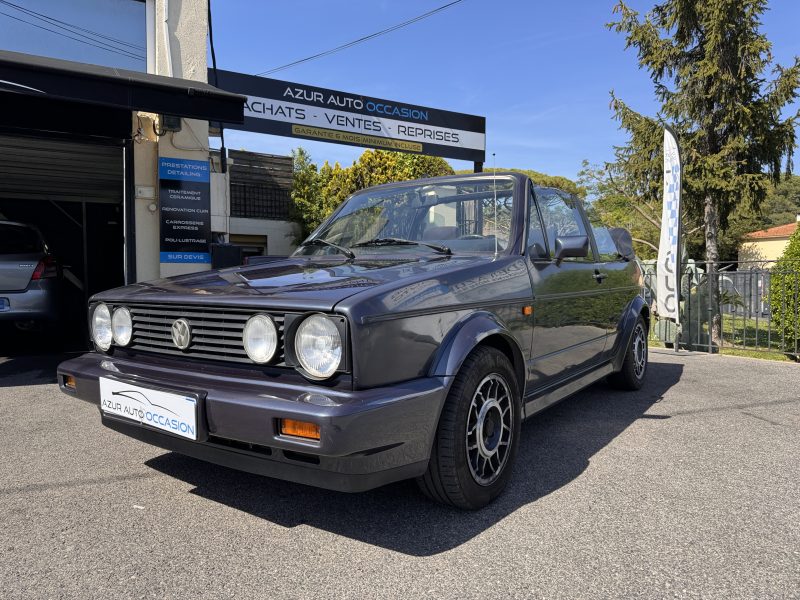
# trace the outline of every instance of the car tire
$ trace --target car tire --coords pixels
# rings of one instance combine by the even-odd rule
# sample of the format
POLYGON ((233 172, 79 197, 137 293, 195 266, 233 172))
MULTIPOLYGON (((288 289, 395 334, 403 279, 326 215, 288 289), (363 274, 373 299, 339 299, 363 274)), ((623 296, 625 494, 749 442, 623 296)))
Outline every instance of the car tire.
POLYGON ((432 500, 467 510, 475 510, 486 506, 502 492, 509 480, 519 444, 522 406, 517 378, 509 359, 499 350, 489 347, 479 347, 468 356, 455 378, 447 397, 440 417, 427 471, 416 480, 422 492, 432 500))
POLYGON ((618 389, 633 391, 641 389, 646 378, 648 362, 648 349, 647 326, 641 314, 637 320, 629 343, 626 349, 624 361, 621 370, 608 376, 608 382, 614 387, 618 389))

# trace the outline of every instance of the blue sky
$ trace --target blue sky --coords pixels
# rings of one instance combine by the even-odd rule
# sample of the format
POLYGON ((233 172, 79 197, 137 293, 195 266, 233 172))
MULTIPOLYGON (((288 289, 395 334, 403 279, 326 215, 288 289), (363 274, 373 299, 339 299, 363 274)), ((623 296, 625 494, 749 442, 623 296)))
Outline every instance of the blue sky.
POLYGON ((108 51, 109 47, 118 49, 129 55, 144 56, 146 42, 144 12, 144 3, 130 0, 6 0, 0 3, 0 49, 26 53, 43 55, 70 60, 143 71, 147 68, 145 61, 108 51), (6 2, 43 15, 93 31, 101 35, 116 38, 130 45, 117 44, 96 36, 90 36, 77 32, 69 33, 66 28, 24 13, 6 2), (93 46, 87 43, 91 38, 98 43, 93 46), (105 50, 97 48, 97 44, 105 46, 105 50), (84 40, 79 42, 66 36, 84 40))
MULTIPOLYGON (((596 164, 612 158, 612 147, 625 141, 611 117, 608 98, 611 89, 638 111, 652 115, 656 108, 648 75, 638 69, 634 50, 624 51, 624 39, 604 26, 612 17, 613 0, 573 0, 554 2, 467 0, 416 24, 344 51, 274 74, 275 78, 437 108, 482 115, 487 117, 487 166, 491 166, 491 152, 495 152, 499 166, 531 169, 574 178, 584 158, 596 164)), ((253 0, 212 0, 218 67, 253 74, 322 51, 405 20, 444 4, 446 0, 347 0, 294 0, 290 2, 257 2, 253 0)), ((142 4, 129 0, 11 0, 73 23, 78 12, 86 28, 105 27, 104 32, 138 43, 144 36, 142 4)), ((0 47, 79 60, 137 68, 137 63, 0 17, 0 47)), ((228 147, 283 155, 302 143, 318 163, 327 160, 350 164, 362 149, 228 130, 226 140, 228 147)), ((775 59, 779 64, 790 64, 794 55, 800 54, 800 1, 773 0, 764 19, 764 31, 772 42, 775 59)), ((652 6, 653 1, 631 0, 630 5, 643 12, 652 6)), ((472 163, 451 161, 455 168, 470 168, 472 163)))
MULTIPOLYGON (((418 23, 347 50, 272 75, 276 78, 473 114, 487 116, 487 166, 494 151, 498 165, 575 177, 583 159, 598 163, 612 158, 612 147, 625 141, 609 111, 609 92, 611 88, 635 109, 652 115, 656 108, 648 75, 638 69, 634 50, 624 51, 624 38, 604 26, 612 17, 613 0, 573 0, 554 2, 467 0, 418 23)), ((213 2, 218 67, 249 73, 260 72, 324 50, 407 19, 446 3, 442 0, 374 1, 295 0, 290 3, 257 3, 244 0, 213 2)), ((773 43, 775 59, 787 65, 800 50, 800 1, 774 0, 764 19, 764 30, 773 43)), ((230 131, 226 136, 227 146, 283 154, 298 144, 296 140, 230 131)), ((317 161, 336 160, 348 164, 362 152, 356 148, 301 141, 317 161)), ((653 2, 633 1, 629 4, 645 12, 653 2)), ((470 163, 450 161, 457 168, 470 168, 470 163)))

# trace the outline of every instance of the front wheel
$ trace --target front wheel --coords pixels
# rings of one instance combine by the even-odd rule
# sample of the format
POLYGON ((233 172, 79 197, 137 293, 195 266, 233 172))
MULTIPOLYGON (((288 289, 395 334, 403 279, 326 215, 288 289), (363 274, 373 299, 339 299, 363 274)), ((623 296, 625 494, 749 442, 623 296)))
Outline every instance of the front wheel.
POLYGON ((632 337, 626 351, 623 365, 619 372, 611 374, 608 378, 609 383, 619 389, 636 391, 642 388, 645 379, 648 363, 648 349, 647 328, 643 317, 639 316, 635 325, 632 337))
POLYGON ((433 500, 460 508, 473 510, 485 506, 500 494, 508 482, 519 443, 521 420, 521 401, 517 379, 509 359, 499 350, 489 347, 479 347, 468 356, 454 381, 442 411, 427 472, 417 480, 421 490, 433 500))

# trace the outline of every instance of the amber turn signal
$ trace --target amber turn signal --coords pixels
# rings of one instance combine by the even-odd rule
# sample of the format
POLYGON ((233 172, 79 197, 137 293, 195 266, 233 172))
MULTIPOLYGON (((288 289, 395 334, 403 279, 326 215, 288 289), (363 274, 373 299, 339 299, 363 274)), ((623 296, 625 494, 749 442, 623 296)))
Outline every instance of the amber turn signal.
POLYGON ((72 391, 76 390, 76 381, 74 376, 70 375, 65 375, 64 378, 64 386, 69 389, 74 390, 72 391))
POLYGON ((281 435, 286 435, 316 440, 320 440, 320 429, 319 425, 312 423, 299 421, 291 419, 281 419, 279 425, 281 435))
POLYGON ((522 312, 524 316, 531 316, 533 313, 533 307, 529 305, 522 307, 522 312))

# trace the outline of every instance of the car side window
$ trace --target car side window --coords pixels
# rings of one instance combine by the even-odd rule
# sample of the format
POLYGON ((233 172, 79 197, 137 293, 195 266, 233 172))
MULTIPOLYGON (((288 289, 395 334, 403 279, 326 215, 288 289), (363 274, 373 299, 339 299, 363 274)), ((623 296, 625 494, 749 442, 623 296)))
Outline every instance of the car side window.
POLYGON ((598 260, 601 262, 613 262, 622 259, 616 244, 608 228, 602 222, 599 217, 590 206, 586 212, 596 243, 598 254, 598 260))
POLYGON ((549 256, 547 249, 547 245, 540 215, 536 205, 532 189, 530 189, 528 199, 528 221, 527 250, 531 260, 546 258, 549 256))
MULTIPOLYGON (((551 258, 555 257, 555 241, 557 237, 564 236, 588 235, 579 209, 577 205, 578 199, 558 190, 549 188, 537 188, 536 196, 541 213, 551 258)), ((590 256, 583 258, 568 257, 563 260, 578 262, 592 262, 593 258, 590 256)))
POLYGON ((596 226, 592 223, 592 228, 596 243, 600 262, 613 262, 621 259, 613 239, 608 229, 604 225, 596 226))

